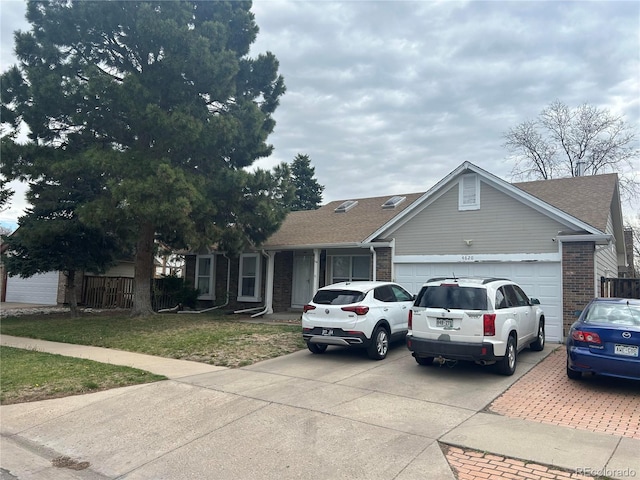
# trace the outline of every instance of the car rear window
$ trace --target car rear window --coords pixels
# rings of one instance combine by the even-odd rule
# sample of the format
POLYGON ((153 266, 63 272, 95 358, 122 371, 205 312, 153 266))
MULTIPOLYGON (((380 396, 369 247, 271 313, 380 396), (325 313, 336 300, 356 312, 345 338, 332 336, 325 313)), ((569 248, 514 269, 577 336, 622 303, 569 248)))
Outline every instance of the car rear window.
POLYGON ((487 310, 487 297, 486 290, 482 288, 466 287, 462 287, 455 285, 441 285, 437 286, 423 286, 416 299, 414 306, 418 307, 473 310, 487 310))
POLYGON ((317 304, 334 305, 344 305, 361 302, 364 299, 365 293, 359 291, 349 290, 319 290, 313 298, 313 302, 317 304))
POLYGON ((640 306, 632 304, 618 303, 604 303, 594 304, 587 313, 584 321, 588 323, 611 324, 615 324, 631 326, 640 326, 640 306))

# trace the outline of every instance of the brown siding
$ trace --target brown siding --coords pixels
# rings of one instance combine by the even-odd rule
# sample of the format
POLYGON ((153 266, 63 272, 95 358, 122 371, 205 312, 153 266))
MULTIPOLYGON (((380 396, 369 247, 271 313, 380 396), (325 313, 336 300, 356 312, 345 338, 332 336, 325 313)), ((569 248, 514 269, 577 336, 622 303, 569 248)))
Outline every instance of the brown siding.
POLYGON ((586 304, 594 297, 594 254, 595 244, 592 242, 577 242, 575 243, 564 243, 562 254, 563 270, 562 275, 563 287, 563 337, 565 337, 571 324, 576 321, 575 312, 583 309, 586 304))

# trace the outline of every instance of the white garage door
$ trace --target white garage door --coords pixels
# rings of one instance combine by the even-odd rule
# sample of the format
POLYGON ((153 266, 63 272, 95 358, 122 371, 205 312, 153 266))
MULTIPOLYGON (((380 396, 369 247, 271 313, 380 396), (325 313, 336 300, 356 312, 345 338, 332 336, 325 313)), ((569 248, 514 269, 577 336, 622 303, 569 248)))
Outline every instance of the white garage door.
POLYGON ((449 276, 477 276, 507 278, 521 285, 528 296, 539 299, 545 314, 545 322, 546 337, 549 342, 562 342, 562 300, 561 267, 559 262, 516 262, 512 263, 504 262, 483 262, 481 263, 442 263, 438 264, 398 263, 394 265, 396 281, 412 293, 416 294, 424 282, 433 277, 449 276))
POLYGON ((23 278, 16 276, 7 278, 6 293, 6 301, 11 302, 26 303, 48 305, 57 305, 57 296, 59 272, 55 272, 49 272, 42 274, 38 274, 28 278, 23 278))

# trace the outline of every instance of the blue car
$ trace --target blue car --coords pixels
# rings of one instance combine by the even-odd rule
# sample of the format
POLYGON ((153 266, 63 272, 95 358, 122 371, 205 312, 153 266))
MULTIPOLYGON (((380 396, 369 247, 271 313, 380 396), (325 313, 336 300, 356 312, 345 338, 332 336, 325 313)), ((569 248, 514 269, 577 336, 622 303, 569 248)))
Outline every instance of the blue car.
POLYGON ((566 372, 569 379, 578 379, 585 373, 640 380, 640 300, 620 298, 595 298, 589 302, 569 331, 566 342, 567 360, 566 372))

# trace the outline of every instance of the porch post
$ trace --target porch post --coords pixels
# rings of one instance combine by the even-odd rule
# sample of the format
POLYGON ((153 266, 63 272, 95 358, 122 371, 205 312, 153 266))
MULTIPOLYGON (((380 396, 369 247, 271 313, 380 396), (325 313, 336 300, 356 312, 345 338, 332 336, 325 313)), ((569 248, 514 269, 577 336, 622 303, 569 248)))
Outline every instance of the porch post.
POLYGON ((275 252, 270 252, 266 253, 267 261, 267 269, 265 291, 265 314, 273 314, 273 292, 274 276, 275 252))
POLYGON ((313 252, 314 256, 313 265, 313 276, 312 280, 313 292, 313 296, 318 291, 319 287, 320 263, 320 249, 314 249, 313 252))

